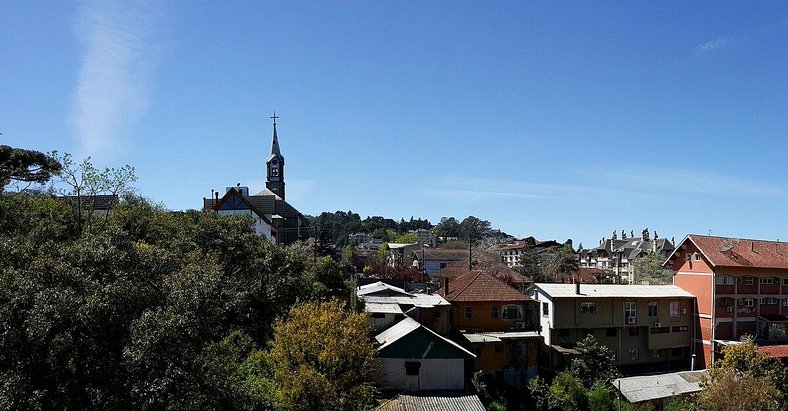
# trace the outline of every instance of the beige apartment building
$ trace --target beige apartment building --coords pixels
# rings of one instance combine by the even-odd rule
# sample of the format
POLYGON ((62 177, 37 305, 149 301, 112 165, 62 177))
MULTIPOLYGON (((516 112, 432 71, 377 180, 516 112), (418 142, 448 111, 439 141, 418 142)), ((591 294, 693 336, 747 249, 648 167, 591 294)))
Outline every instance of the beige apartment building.
POLYGON ((577 352, 574 348, 576 343, 590 334, 609 349, 610 354, 620 367, 666 369, 690 368, 691 338, 695 329, 693 319, 694 296, 681 288, 671 285, 566 284, 535 283, 528 290, 528 295, 538 302, 541 331, 544 341, 542 366, 549 369, 556 369, 566 364, 577 352))

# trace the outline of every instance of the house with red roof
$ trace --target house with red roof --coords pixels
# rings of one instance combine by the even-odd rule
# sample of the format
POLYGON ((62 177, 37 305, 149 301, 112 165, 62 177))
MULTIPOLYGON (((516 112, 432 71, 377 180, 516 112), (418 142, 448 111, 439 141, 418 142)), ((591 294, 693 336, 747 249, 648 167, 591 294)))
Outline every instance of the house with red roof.
POLYGON ((450 322, 455 340, 463 346, 470 349, 476 356, 473 366, 475 370, 495 375, 499 380, 511 385, 521 386, 537 373, 537 355, 541 337, 536 331, 535 305, 531 299, 495 276, 482 270, 473 270, 455 278, 443 277, 443 287, 436 292, 451 303, 450 322))
POLYGON ((788 243, 775 241, 731 238, 690 234, 685 237, 665 262, 665 266, 674 269, 673 283, 697 297, 697 308, 694 314, 697 325, 693 337, 693 347, 699 363, 710 366, 720 355, 723 346, 738 343, 745 335, 755 336, 757 345, 773 347, 763 350, 768 353, 783 353, 788 351, 778 346, 788 344, 788 243))

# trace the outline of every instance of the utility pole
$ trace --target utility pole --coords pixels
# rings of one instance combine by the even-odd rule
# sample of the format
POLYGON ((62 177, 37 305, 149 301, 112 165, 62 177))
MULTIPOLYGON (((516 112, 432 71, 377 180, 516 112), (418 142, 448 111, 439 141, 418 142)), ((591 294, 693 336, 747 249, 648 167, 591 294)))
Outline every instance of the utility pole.
POLYGON ((469 272, 472 271, 472 236, 473 235, 469 234, 469 249, 468 247, 469 253, 469 257, 468 270, 469 272))

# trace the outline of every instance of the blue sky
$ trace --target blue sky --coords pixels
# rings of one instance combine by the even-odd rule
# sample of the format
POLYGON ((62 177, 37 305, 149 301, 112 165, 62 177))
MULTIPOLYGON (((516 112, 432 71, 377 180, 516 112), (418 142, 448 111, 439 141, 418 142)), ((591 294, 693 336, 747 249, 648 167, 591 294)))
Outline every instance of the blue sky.
POLYGON ((239 183, 259 191, 265 184, 264 160, 271 148, 271 111, 277 110, 280 142, 286 161, 287 200, 306 214, 340 210, 398 218, 425 217, 435 222, 442 217, 475 215, 516 236, 575 240, 589 247, 615 229, 639 232, 645 227, 679 239, 689 232, 788 240, 786 131, 788 127, 788 4, 776 2, 538 2, 201 2, 20 2, 0 2, 0 142, 14 146, 92 156, 98 166, 135 165, 140 193, 173 209, 197 208, 210 191, 239 183))

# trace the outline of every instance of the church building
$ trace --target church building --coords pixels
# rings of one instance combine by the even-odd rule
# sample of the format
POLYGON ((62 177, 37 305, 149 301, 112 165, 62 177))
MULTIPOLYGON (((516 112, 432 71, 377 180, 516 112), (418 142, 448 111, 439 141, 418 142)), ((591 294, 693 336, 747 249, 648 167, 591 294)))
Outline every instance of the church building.
POLYGON ((243 187, 239 184, 234 187, 227 187, 225 194, 221 198, 218 192, 213 192, 211 198, 203 198, 203 210, 215 210, 221 215, 250 215, 254 222, 255 233, 264 236, 274 243, 287 245, 299 240, 304 240, 308 238, 308 221, 298 210, 285 201, 285 190, 284 171, 285 161, 280 149, 276 126, 276 113, 272 116, 273 122, 273 135, 271 152, 266 161, 267 178, 265 190, 250 196, 248 187, 243 187))

